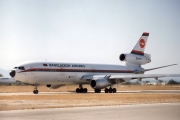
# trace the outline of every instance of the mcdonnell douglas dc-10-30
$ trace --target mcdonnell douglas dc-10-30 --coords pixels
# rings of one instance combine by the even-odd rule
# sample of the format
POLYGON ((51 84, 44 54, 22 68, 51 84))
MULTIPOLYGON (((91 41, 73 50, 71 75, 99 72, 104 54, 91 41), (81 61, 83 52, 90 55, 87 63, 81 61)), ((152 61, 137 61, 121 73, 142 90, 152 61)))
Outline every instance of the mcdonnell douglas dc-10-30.
POLYGON ((105 93, 116 93, 116 88, 112 87, 116 84, 118 84, 124 82, 128 82, 133 79, 137 79, 140 80, 144 78, 153 78, 157 79, 160 77, 179 77, 179 75, 161 74, 144 74, 144 72, 157 69, 175 65, 178 65, 176 64, 168 65, 149 69, 145 69, 140 66, 151 62, 151 58, 150 54, 143 53, 145 49, 146 45, 149 34, 150 33, 144 32, 131 52, 131 53, 124 54, 124 53, 119 56, 120 61, 126 62, 125 66, 118 65, 100 64, 73 63, 50 62, 43 61, 41 62, 35 62, 37 61, 23 63, 15 66, 13 70, 11 70, 10 75, 12 77, 16 80, 21 81, 21 82, 31 84, 35 86, 33 93, 38 95, 38 91, 37 86, 40 85, 45 85, 49 88, 56 89, 62 86, 69 84, 76 84, 80 86, 76 89, 77 94, 78 93, 87 93, 87 88, 83 88, 83 84, 88 84, 94 89, 95 93, 100 93, 102 88, 103 90, 104 88, 105 93))

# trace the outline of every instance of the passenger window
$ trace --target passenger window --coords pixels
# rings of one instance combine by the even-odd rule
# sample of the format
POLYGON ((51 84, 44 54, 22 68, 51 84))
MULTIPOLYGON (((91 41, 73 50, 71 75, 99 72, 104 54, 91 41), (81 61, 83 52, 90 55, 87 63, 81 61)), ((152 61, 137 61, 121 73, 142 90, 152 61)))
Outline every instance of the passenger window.
POLYGON ((19 67, 14 67, 14 69, 17 69, 19 67))

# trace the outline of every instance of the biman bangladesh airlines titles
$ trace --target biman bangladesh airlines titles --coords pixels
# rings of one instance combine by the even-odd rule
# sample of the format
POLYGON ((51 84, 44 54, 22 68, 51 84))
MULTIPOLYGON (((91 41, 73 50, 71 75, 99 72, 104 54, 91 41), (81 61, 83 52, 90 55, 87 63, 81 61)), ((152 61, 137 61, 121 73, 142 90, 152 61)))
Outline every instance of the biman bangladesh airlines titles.
POLYGON ((80 86, 76 89, 77 94, 78 93, 87 93, 87 88, 83 88, 83 84, 88 84, 94 89, 95 93, 100 93, 103 88, 106 94, 107 93, 116 93, 116 88, 112 87, 116 84, 118 84, 124 82, 128 82, 133 79, 137 79, 140 80, 144 78, 154 78, 158 79, 160 77, 168 77, 172 76, 175 77, 180 75, 158 74, 144 74, 144 72, 161 68, 176 65, 176 64, 169 65, 148 69, 144 69, 140 66, 151 62, 151 58, 150 54, 148 54, 144 53, 145 48, 146 46, 149 33, 144 32, 133 49, 130 53, 124 54, 124 53, 119 56, 120 61, 125 62, 127 62, 125 66, 118 65, 100 64, 73 63, 50 62, 28 62, 17 65, 14 68, 10 73, 10 76, 19 81, 25 83, 31 84, 35 86, 33 93, 38 95, 38 91, 37 86, 40 85, 45 85, 49 88, 56 89, 62 86, 69 84, 76 84, 80 86))

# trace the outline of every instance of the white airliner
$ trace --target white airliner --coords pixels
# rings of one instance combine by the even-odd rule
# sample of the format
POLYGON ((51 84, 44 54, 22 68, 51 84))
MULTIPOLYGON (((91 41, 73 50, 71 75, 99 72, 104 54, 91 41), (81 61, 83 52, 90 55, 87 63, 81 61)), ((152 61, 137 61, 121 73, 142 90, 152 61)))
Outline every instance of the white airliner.
POLYGON ((76 90, 77 93, 85 93, 88 91, 87 88, 83 88, 83 84, 88 84, 93 88, 94 88, 95 93, 100 93, 102 88, 103 90, 105 87, 105 93, 116 93, 116 88, 112 88, 114 84, 118 84, 122 82, 127 82, 133 79, 137 79, 141 80, 143 78, 151 78, 168 77, 172 76, 175 77, 179 75, 167 75, 169 74, 162 75, 144 74, 145 71, 148 71, 165 67, 176 65, 177 64, 175 64, 148 69, 144 69, 140 66, 151 62, 151 56, 148 54, 144 53, 145 48, 149 34, 149 33, 144 32, 131 52, 132 53, 125 54, 121 54, 119 58, 120 60, 121 61, 126 62, 126 66, 115 65, 101 64, 94 64, 76 63, 72 63, 50 62, 28 62, 20 64, 14 67, 14 69, 10 72, 10 76, 14 78, 19 81, 26 83, 31 84, 35 86, 33 93, 38 95, 38 91, 37 86, 41 84, 45 85, 49 88, 55 89, 67 84, 76 84, 80 86, 76 90))

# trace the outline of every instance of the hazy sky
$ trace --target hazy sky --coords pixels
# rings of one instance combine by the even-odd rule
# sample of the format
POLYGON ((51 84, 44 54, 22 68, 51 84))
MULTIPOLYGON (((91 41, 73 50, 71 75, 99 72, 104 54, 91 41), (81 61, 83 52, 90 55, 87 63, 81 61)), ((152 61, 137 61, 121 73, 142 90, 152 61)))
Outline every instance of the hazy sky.
MULTIPOLYGON (((7 69, 12 69, 17 64, 22 62, 34 60, 71 62, 96 63, 103 63, 124 65, 124 63, 119 60, 119 55, 122 53, 129 53, 132 49, 143 32, 149 32, 150 34, 145 52, 151 54, 152 59, 152 63, 142 66, 146 68, 150 68, 175 63, 180 63, 180 1, 178 0, 0 0, 0 53, 1 57, 0 62, 0 68, 7 69)), ((180 74, 180 65, 177 66, 153 71, 147 73, 169 73, 180 74)))

